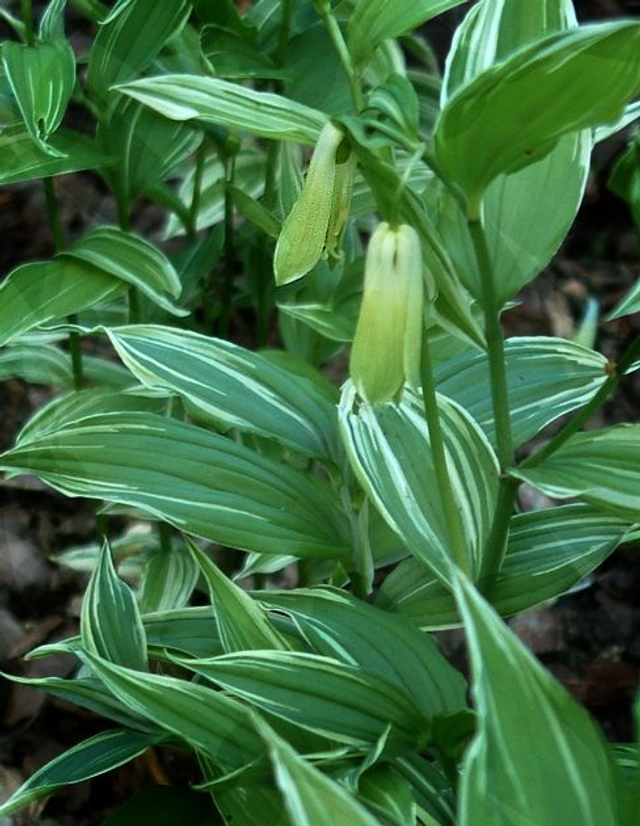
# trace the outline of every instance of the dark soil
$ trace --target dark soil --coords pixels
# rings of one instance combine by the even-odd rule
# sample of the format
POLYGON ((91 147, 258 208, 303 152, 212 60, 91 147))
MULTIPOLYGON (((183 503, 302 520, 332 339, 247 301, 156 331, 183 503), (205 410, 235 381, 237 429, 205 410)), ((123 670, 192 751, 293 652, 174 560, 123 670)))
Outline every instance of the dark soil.
MULTIPOLYGON (((34 480, 0 482, 0 670, 22 676, 67 675, 73 664, 61 656, 25 663, 23 655, 37 645, 77 633, 80 602, 87 579, 51 564, 48 557, 73 545, 91 541, 96 533, 93 504, 60 496, 34 480)), ((631 707, 640 676, 640 556, 636 547, 617 552, 575 592, 550 605, 524 614, 511 623, 516 632, 601 723, 609 739, 620 742, 633 739, 631 707)), ((520 304, 504 318, 510 335, 547 334, 571 336, 589 296, 597 297, 605 316, 637 278, 639 246, 626 206, 608 192, 606 183, 612 162, 625 142, 621 137, 597 150, 592 179, 576 225, 563 248, 546 272, 520 296, 520 304)), ((36 769, 71 745, 107 727, 103 719, 4 680, 0 684, 0 797, 9 793, 36 769)), ((46 816, 39 807, 15 818, 17 824, 98 824, 113 807, 141 787, 190 770, 165 752, 135 762, 105 778, 62 791, 46 804, 46 816)), ((40 184, 5 187, 0 192, 0 278, 21 263, 48 257, 52 251, 40 184)), ((114 208, 100 181, 90 174, 69 175, 56 184, 65 227, 70 239, 98 221, 114 221, 114 208)), ((50 397, 48 389, 13 381, 0 384, 0 449, 10 446, 23 422, 50 397)), ((597 418, 598 425, 637 420, 640 407, 640 376, 639 372, 624 381, 617 395, 597 418)), ((634 317, 600 325, 597 347, 614 359, 640 329, 640 319, 634 317)), ((576 3, 583 20, 640 13, 640 0, 596 0, 576 3)), ((430 30, 437 43, 446 43, 461 11, 457 9, 430 30)), ((443 644, 456 660, 462 656, 461 634, 442 635, 443 644)), ((143 213, 138 218, 141 231, 156 228, 157 213, 143 213)), ((525 505, 542 507, 548 502, 536 501, 525 505)))

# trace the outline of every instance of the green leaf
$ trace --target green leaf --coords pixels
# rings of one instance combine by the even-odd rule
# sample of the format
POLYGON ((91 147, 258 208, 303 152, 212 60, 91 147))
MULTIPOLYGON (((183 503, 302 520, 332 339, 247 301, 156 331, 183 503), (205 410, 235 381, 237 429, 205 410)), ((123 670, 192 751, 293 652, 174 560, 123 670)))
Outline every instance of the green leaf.
POLYGON ((2 469, 32 473, 68 495, 100 499, 138 507, 188 533, 198 535, 229 546, 269 553, 289 552, 295 555, 337 557, 349 552, 346 521, 326 483, 287 466, 268 460, 239 444, 195 426, 152 414, 133 413, 96 416, 73 423, 6 453, 0 459, 2 469))
POLYGON ((102 826, 137 826, 142 823, 152 823, 156 826, 173 826, 180 822, 187 823, 191 826, 213 826, 217 823, 210 799, 206 794, 195 792, 190 789, 176 786, 156 786, 147 787, 136 793, 108 815, 102 822, 102 826))
POLYGON ((614 309, 605 319, 609 321, 636 313, 640 311, 640 279, 638 279, 627 295, 618 303, 614 309))
MULTIPOLYGON (((0 381, 10 378, 19 378, 29 383, 69 387, 73 387, 74 381, 71 359, 68 353, 44 343, 23 343, 19 339, 16 343, 0 350, 0 381)), ((85 355, 83 359, 84 374, 88 380, 113 387, 123 387, 131 384, 130 374, 123 368, 113 362, 85 355)))
POLYGON ((177 652, 195 657, 212 657, 224 653, 217 632, 214 613, 210 607, 174 609, 148 614, 142 618, 149 648, 154 649, 154 657, 161 651, 177 652))
POLYGON ((97 566, 92 575, 83 600, 81 619, 81 633, 83 645, 87 650, 112 662, 142 671, 147 671, 146 639, 134 595, 129 587, 117 576, 113 563, 109 544, 105 541, 97 566))
POLYGON ((287 97, 320 110, 330 115, 336 115, 351 110, 352 106, 348 78, 340 61, 336 60, 334 48, 325 26, 320 22, 306 29, 289 41, 283 64, 287 74, 284 80, 284 88, 287 97))
POLYGON ((350 826, 378 826, 378 821, 350 796, 342 786, 322 773, 302 757, 284 740, 263 722, 256 720, 256 726, 264 741, 272 763, 276 783, 283 797, 292 826, 308 826, 327 822, 328 816, 334 824, 350 824, 350 826))
POLYGON ((199 120, 233 128, 261 137, 294 141, 306 144, 315 144, 321 130, 328 118, 317 110, 272 93, 262 92, 220 79, 187 74, 181 75, 164 75, 137 81, 118 87, 118 91, 137 100, 168 118, 180 121, 199 120))
POLYGON ((347 43, 354 62, 359 65, 366 62, 383 40, 397 37, 412 30, 445 11, 461 4, 465 0, 357 0, 355 8, 349 19, 347 31, 347 43))
POLYGON ((9 41, 2 44, 2 58, 6 75, 27 128, 33 140, 44 153, 59 157, 59 151, 48 142, 48 138, 59 126, 72 93, 75 82, 75 57, 70 45, 63 39, 27 46, 9 41))
POLYGON ((92 416, 113 413, 140 412, 149 412, 162 413, 165 406, 164 400, 155 399, 124 392, 117 392, 110 388, 90 388, 70 393, 54 399, 35 413, 22 428, 16 440, 16 445, 24 445, 92 416))
MULTIPOLYGON (((200 186, 200 199, 196 225, 197 230, 202 230, 224 221, 225 210, 226 174, 225 164, 218 154, 211 154, 205 159, 200 186)), ((261 197, 264 191, 265 179, 265 155, 254 147, 243 147, 234 159, 233 181, 235 189, 241 189, 248 197, 257 198, 261 197)), ((190 209, 193 200, 195 169, 192 165, 179 190, 179 196, 186 209, 190 209)), ((170 215, 165 233, 166 238, 185 234, 185 228, 176 215, 170 215)))
POLYGON ((268 712, 313 732, 347 744, 359 745, 376 742, 388 726, 392 727, 391 738, 404 747, 415 745, 426 738, 428 725, 402 689, 380 678, 331 658, 299 652, 269 650, 235 653, 208 659, 193 659, 173 658, 177 663, 221 685, 226 690, 268 712))
POLYGON ((447 59, 442 87, 441 105, 485 70, 503 61, 522 48, 544 37, 577 26, 572 0, 530 0, 524 5, 502 0, 481 0, 472 7, 456 31, 447 59))
POLYGON ((87 233, 68 250, 63 253, 59 258, 84 262, 137 288, 163 309, 175 315, 187 315, 188 311, 183 310, 171 302, 165 293, 175 300, 181 295, 182 287, 178 275, 168 258, 155 246, 141 237, 116 227, 106 226, 99 226, 87 233))
MULTIPOLYGON (((586 404, 598 391, 607 379, 607 359, 599 353, 567 340, 548 337, 517 337, 505 341, 505 359, 513 438, 516 446, 520 446, 534 436, 545 426, 561 416, 586 404)), ((477 421, 494 445, 496 440, 492 405, 488 358, 484 351, 470 351, 446 362, 436 370, 438 391, 457 402, 477 421)))
MULTIPOLYGON (((515 515, 511 521, 506 555, 491 597, 495 610, 504 615, 514 614, 561 595, 595 569, 625 540, 630 528, 629 523, 580 503, 515 515)), ((452 627, 460 623, 453 596, 419 560, 406 559, 384 580, 376 600, 382 609, 399 612, 416 626, 425 630, 452 627)))
POLYGON ((515 468, 510 471, 513 476, 527 482, 552 497, 561 498, 578 497, 589 503, 606 509, 632 520, 640 519, 640 488, 638 484, 638 468, 640 464, 640 425, 621 425, 610 428, 576 434, 551 456, 536 467, 515 468))
POLYGON ((117 14, 111 14, 101 25, 90 51, 87 78, 88 88, 98 97, 103 96, 112 85, 125 82, 145 69, 153 61, 168 39, 179 31, 187 20, 191 10, 188 0, 163 0, 162 4, 153 0, 136 0, 116 7, 117 14))
POLYGON ((52 261, 26 264, 12 271, 0 286, 0 345, 5 344, 20 335, 36 327, 68 315, 74 314, 115 294, 122 289, 122 282, 90 264, 70 258, 61 257, 52 261))
POLYGON ((640 38, 640 26, 632 21, 587 26, 552 36, 519 51, 508 59, 485 71, 452 96, 442 112, 436 128, 436 149, 439 160, 447 174, 464 190, 475 214, 480 199, 490 182, 503 173, 513 173, 545 157, 565 134, 615 121, 640 87, 640 68, 636 59, 640 38), (492 124, 491 130, 485 129, 488 122, 492 124))
POLYGON ((139 599, 140 611, 143 613, 181 608, 187 604, 197 584, 200 571, 192 556, 182 542, 171 542, 169 550, 157 546, 147 554, 140 586, 140 595, 139 599))
POLYGON ((590 823, 611 826, 618 823, 615 770, 603 737, 586 712, 538 662, 509 630, 468 581, 459 577, 456 583, 456 595, 466 631, 473 675, 474 696, 478 714, 478 733, 467 753, 461 773, 459 812, 461 826, 471 826, 480 823, 518 826, 543 823, 547 826, 565 826, 570 823, 590 823))
POLYGON ((455 712, 466 706, 465 698, 466 688, 463 678, 444 658, 432 638, 418 631, 401 617, 380 610, 337 589, 317 588, 313 589, 297 589, 292 592, 265 591, 259 594, 261 602, 279 614, 284 613, 290 617, 303 637, 317 654, 338 659, 345 663, 362 668, 364 672, 375 675, 403 689, 426 719, 455 712))
POLYGON ((33 141, 24 124, 10 124, 0 130, 0 185, 67 174, 78 171, 106 166, 111 160, 97 146, 93 140, 80 133, 62 129, 49 139, 48 144, 56 152, 53 156, 33 141))
MULTIPOLYGON (((353 390, 346 388, 340 410, 340 424, 344 442, 355 473, 370 498, 387 522, 406 543, 409 550, 446 583, 450 581, 451 560, 448 548, 448 528, 440 500, 428 431, 420 398, 406 390, 401 404, 370 405, 362 404, 356 411, 353 390)), ((498 484, 497 460, 486 438, 473 419, 455 403, 439 395, 438 404, 453 491, 465 530, 467 559, 473 571, 478 569, 481 553, 492 523, 498 484)))
POLYGON ((318 373, 309 377, 296 374, 290 366, 281 366, 263 355, 252 352, 232 343, 195 333, 158 326, 137 325, 108 329, 107 334, 124 363, 145 386, 179 395, 193 419, 225 431, 231 428, 275 439, 296 451, 322 459, 335 459, 338 451, 335 401, 330 398, 335 392, 318 373))
POLYGON ((215 620, 219 638, 226 653, 256 649, 286 649, 290 647, 285 638, 274 628, 262 608, 244 591, 225 576, 207 555, 198 549, 193 543, 189 543, 190 550, 204 576, 208 586, 215 611, 215 620))
POLYGON ((260 757, 263 751, 260 741, 254 730, 250 711, 243 705, 217 691, 180 679, 135 671, 108 662, 87 654, 91 667, 109 690, 129 709, 211 757, 223 767, 238 768, 260 757))
POLYGON ((168 178, 179 163, 198 147, 203 136, 190 126, 170 121, 148 108, 130 99, 121 99, 114 108, 108 121, 100 124, 98 134, 109 156, 117 160, 107 173, 108 177, 114 180, 114 189, 119 190, 130 200, 151 189, 168 178))
POLYGON ((23 808, 54 793, 64 786, 89 780, 121 766, 143 754, 149 746, 155 745, 161 739, 156 735, 123 730, 111 730, 99 734, 72 747, 38 770, 9 798, 0 805, 0 817, 6 817, 23 808))
POLYGON ((376 765, 361 777, 358 786, 358 797, 385 822, 396 826, 414 826, 416 822, 416 803, 410 782, 391 765, 376 765))

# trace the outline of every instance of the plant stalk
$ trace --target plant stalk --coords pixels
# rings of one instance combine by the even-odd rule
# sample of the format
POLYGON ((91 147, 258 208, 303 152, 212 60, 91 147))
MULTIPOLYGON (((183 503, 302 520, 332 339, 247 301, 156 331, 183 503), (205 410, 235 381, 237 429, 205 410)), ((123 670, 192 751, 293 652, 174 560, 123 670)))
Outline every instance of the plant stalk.
POLYGON ((495 292, 492 267, 484 230, 480 220, 469 220, 468 225, 476 257, 481 285, 491 384, 492 400, 497 442, 497 455, 503 472, 514 463, 514 452, 510 418, 504 349, 504 337, 500 321, 500 308, 495 292))
POLYGON ((421 376, 424 408, 438 486, 439 495, 449 536, 449 545, 452 556, 456 564, 465 574, 471 575, 460 514, 456 505, 446 458, 446 451, 438 407, 430 348, 427 334, 425 332, 423 344, 421 364, 421 376))
POLYGON ((33 0, 22 0, 22 18, 24 25, 24 32, 26 45, 32 47, 35 41, 34 33, 33 10, 33 0))
POLYGON ((359 74, 356 70, 338 22, 333 14, 329 3, 316 4, 317 10, 326 28, 344 71, 348 79, 352 100, 356 112, 360 112, 364 105, 364 98, 359 74))
POLYGON ((230 186, 233 180, 235 161, 235 155, 226 157, 226 170, 224 212, 224 265, 221 302, 221 309, 218 330, 219 337, 226 338, 229 330, 234 280, 234 264, 235 254, 233 232, 233 222, 234 212, 230 186))

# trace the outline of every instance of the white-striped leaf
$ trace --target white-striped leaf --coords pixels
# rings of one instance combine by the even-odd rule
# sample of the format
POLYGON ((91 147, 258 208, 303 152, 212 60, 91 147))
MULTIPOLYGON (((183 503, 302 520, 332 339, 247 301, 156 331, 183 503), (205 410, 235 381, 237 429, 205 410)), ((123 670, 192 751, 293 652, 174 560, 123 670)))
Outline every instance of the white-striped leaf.
POLYGON ((640 26, 632 22, 615 22, 588 26, 554 35, 520 50, 495 66, 484 71, 451 98, 441 113, 435 133, 438 158, 446 171, 465 192, 475 207, 490 182, 500 175, 513 173, 545 157, 563 135, 607 123, 618 118, 640 86, 640 70, 636 59, 640 38, 640 26), (493 125, 490 131, 484 127, 489 120, 493 125))
MULTIPOLYGON (((561 595, 595 569, 625 540, 630 528, 629 523, 581 504, 577 504, 515 515, 511 522, 506 556, 491 597, 495 609, 502 615, 514 614, 561 595)), ((460 621, 453 596, 419 560, 406 559, 384 581, 376 601, 385 610, 398 611, 422 630, 459 626, 460 621)))
MULTIPOLYGON (((590 129, 564 136, 546 158, 512 175, 498 177, 486 191, 483 204, 483 220, 491 257, 495 289, 499 301, 506 302, 524 285, 545 268, 572 224, 582 199, 588 176, 592 139, 590 129), (530 221, 532 212, 536 214, 538 220, 530 221)), ((473 7, 457 31, 448 57, 441 101, 443 108, 451 97, 483 71, 504 60, 521 48, 543 37, 574 27, 577 23, 571 0, 530 0, 524 5, 502 0, 484 0, 473 7)), ((446 245, 466 286, 478 300, 482 294, 473 247, 463 215, 447 193, 443 191, 437 219, 446 245)))
MULTIPOLYGON (((218 155, 209 155, 205 161, 200 184, 200 194, 199 207, 196 223, 197 230, 203 230, 224 220, 225 208, 226 172, 224 164, 218 155)), ((265 181, 265 154, 253 147, 244 147, 235 157, 233 171, 233 185, 255 199, 263 195, 265 181)), ((191 167, 179 190, 179 197, 187 209, 192 203, 195 178, 195 168, 191 167)), ((165 234, 166 239, 184 234, 186 230, 177 216, 173 214, 169 217, 165 234)))
POLYGON ((306 375, 298 373, 299 365, 292 359, 281 366, 276 360, 223 340, 162 326, 137 325, 107 329, 107 334, 124 363, 144 386, 179 395, 194 420, 225 430, 232 428, 276 439, 296 451, 323 459, 336 459, 338 449, 336 401, 335 391, 319 373, 307 369, 306 375))
MULTIPOLYGON (((557 338, 535 337, 510 338, 505 344, 505 358, 512 430, 515 444, 519 446, 534 436, 545 426, 559 417, 586 404, 597 392, 608 377, 606 370, 607 360, 603 355, 573 342, 557 338)), ((488 358, 484 351, 469 351, 437 368, 436 377, 439 392, 458 402, 481 426, 491 441, 495 444, 495 426, 492 408, 488 358)))
MULTIPOLYGON (((74 379, 71 358, 68 353, 44 343, 22 343, 18 341, 10 346, 0 349, 0 381, 12 378, 19 378, 29 383, 68 387, 74 386, 74 379)), ((83 371, 86 378, 98 384, 121 388, 131 384, 131 374, 116 363, 95 357, 83 355, 83 371)))
POLYGON ((16 445, 22 446, 89 417, 111 413, 142 412, 162 413, 165 406, 164 400, 135 395, 102 388, 90 388, 70 393, 54 399, 35 413, 22 428, 16 440, 16 445))
POLYGON ((158 743, 161 738, 156 735, 118 729, 100 733, 70 748, 38 770, 10 797, 0 805, 0 817, 6 818, 14 812, 53 794, 65 785, 83 782, 120 767, 144 753, 147 748, 158 743))
POLYGON ((259 604, 248 594, 224 575, 207 555, 198 549, 193 543, 189 543, 191 552, 208 585, 215 612, 215 620, 219 638, 226 653, 256 649, 282 649, 287 651, 290 647, 283 635, 277 631, 259 604))
POLYGON ((5 344, 20 335, 48 322, 79 312, 121 291, 124 283, 86 262, 61 257, 49 262, 41 262, 26 264, 12 271, 0 286, 0 345, 5 344))
POLYGON ((392 764, 378 764, 363 774, 358 783, 358 796, 368 807, 381 818, 382 822, 388 823, 392 826, 415 826, 417 813, 413 789, 409 781, 392 764))
POLYGON ((111 157, 116 161, 106 172, 109 179, 115 179, 116 185, 128 199, 132 199, 167 179, 181 161, 198 147, 202 139, 202 134, 190 126, 170 121, 131 99, 122 98, 114 109, 108 121, 99 127, 99 136, 111 157))
POLYGON ((113 564, 110 545, 105 541, 96 567, 92 575, 83 600, 81 619, 81 634, 83 646, 89 651, 112 662, 138 670, 146 671, 147 663, 146 639, 135 597, 130 588, 118 577, 113 564))
POLYGON ((0 185, 61 175, 87 169, 94 169, 108 165, 110 160, 94 141, 83 134, 60 128, 48 141, 49 146, 55 151, 55 155, 49 154, 34 142, 25 126, 20 123, 6 126, 0 129, 0 185))
POLYGON ((540 465, 532 468, 516 468, 511 471, 513 475, 529 483, 550 496, 562 499, 578 497, 587 502, 614 512, 630 520, 640 520, 640 425, 620 425, 610 428, 576 434, 564 445, 540 465))
POLYGON ((422 633, 401 618, 380 610, 339 590, 331 588, 297 589, 292 592, 265 591, 258 595, 263 603, 271 609, 289 616, 303 637, 317 654, 338 659, 345 663, 360 667, 366 672, 380 677, 406 691, 425 719, 455 713, 466 706, 465 698, 466 688, 463 678, 444 658, 432 638, 422 633))
MULTIPOLYGON (((445 582, 449 582, 452 559, 448 543, 449 531, 441 503, 427 426, 420 399, 408 390, 400 404, 371 405, 363 404, 356 410, 353 388, 346 387, 340 411, 340 423, 344 442, 355 473, 369 496, 386 521, 406 543, 409 550, 445 582)), ((439 395, 438 404, 454 497, 464 528, 468 565, 473 572, 478 570, 483 547, 491 526, 498 487, 498 464, 491 446, 474 420, 454 402, 439 395)))
POLYGON ((108 690, 114 694, 124 706, 160 728, 175 735, 195 749, 203 752, 225 768, 238 768, 260 757, 263 752, 262 744, 253 727, 251 713, 245 706, 220 692, 184 680, 136 671, 122 667, 90 655, 85 655, 94 671, 108 690))
POLYGON ((208 606, 206 607, 175 609, 148 614, 143 619, 149 649, 153 651, 154 657, 165 658, 167 651, 179 653, 194 657, 213 657, 224 653, 217 631, 213 609, 208 606))
POLYGON ((139 604, 142 613, 179 609, 187 605, 199 579, 200 570, 183 541, 171 541, 169 548, 159 547, 157 542, 147 551, 140 583, 139 604))
POLYGON ((132 3, 121 3, 116 8, 117 13, 107 17, 100 26, 89 55, 87 82, 91 91, 98 96, 105 94, 112 85, 126 81, 143 70, 153 61, 168 39, 180 30, 190 15, 192 5, 186 0, 163 0, 162 4, 154 0, 137 0, 132 3))
POLYGON ((99 415, 69 425, 9 451, 0 458, 1 469, 34 474, 67 495, 96 498, 140 508, 188 533, 204 537, 228 546, 267 553, 289 552, 297 556, 339 557, 350 552, 346 520, 326 482, 265 458, 227 438, 170 418, 142 413, 99 415))
POLYGON ((66 40, 60 39, 29 46, 6 40, 2 45, 2 59, 7 77, 26 126, 33 140, 44 153, 59 157, 59 151, 48 142, 48 138, 59 126, 72 93, 75 82, 75 59, 73 51, 66 40))
POLYGON ((327 116, 319 111, 294 101, 269 92, 261 92, 238 84, 215 78, 184 74, 170 74, 136 81, 118 87, 118 91, 132 97, 170 119, 180 121, 199 120, 233 128, 261 137, 294 141, 311 145, 315 144, 320 132, 327 121, 327 116))
POLYGON ((502 826, 540 825, 555 826, 578 823, 612 826, 619 823, 617 815, 617 776, 605 740, 587 713, 539 663, 465 578, 459 577, 456 583, 456 595, 466 632, 473 677, 473 689, 478 718, 478 732, 466 754, 462 768, 458 814, 461 826, 498 823, 502 826))
POLYGON ((524 5, 507 0, 482 0, 473 6, 456 30, 447 59, 441 91, 441 104, 443 108, 451 97, 483 71, 502 61, 521 48, 544 37, 577 26, 572 0, 530 0, 524 5))
POLYGON ((363 64, 383 41, 407 33, 445 11, 463 3, 466 0, 358 0, 354 10, 350 17, 347 32, 347 40, 350 53, 356 64, 363 64))
POLYGON ((269 727, 256 718, 256 726, 262 737, 273 766, 276 784, 282 795, 292 826, 308 826, 325 823, 328 818, 335 824, 348 824, 352 826, 377 826, 378 821, 348 793, 346 789, 338 783, 325 775, 296 752, 289 743, 282 739, 269 727))
POLYGON ((182 290, 179 277, 170 261, 158 248, 141 237, 113 226, 99 226, 85 235, 67 251, 58 257, 62 260, 71 260, 83 262, 138 289, 164 310, 175 315, 188 315, 188 311, 183 310, 175 305, 170 299, 178 299, 182 290))
POLYGON ((235 695, 274 715, 312 732, 348 744, 359 745, 375 743, 383 734, 388 726, 392 727, 390 738, 409 747, 426 740, 429 726, 402 689, 378 677, 329 657, 290 651, 257 650, 198 660, 174 658, 176 662, 213 681, 235 695))

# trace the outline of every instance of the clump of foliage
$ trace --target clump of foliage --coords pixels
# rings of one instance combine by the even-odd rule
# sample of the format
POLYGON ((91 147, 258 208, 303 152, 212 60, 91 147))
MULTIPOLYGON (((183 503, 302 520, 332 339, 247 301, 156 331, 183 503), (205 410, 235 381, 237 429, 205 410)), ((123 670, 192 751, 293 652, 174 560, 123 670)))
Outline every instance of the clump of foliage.
MULTIPOLYGON (((112 720, 114 727, 74 747, 39 771, 0 808, 1 816, 133 760, 150 748, 189 751, 202 776, 200 786, 177 797, 176 821, 244 824, 440 824, 635 824, 640 816, 640 778, 635 747, 610 746, 584 709, 530 655, 501 619, 564 593, 633 536, 640 514, 640 425, 581 430, 640 357, 639 340, 614 364, 586 345, 550 337, 504 339, 500 319, 521 288, 545 268, 573 223, 585 189, 593 143, 633 122, 640 85, 640 22, 622 21, 578 26, 570 0, 483 0, 471 5, 455 35, 442 77, 417 27, 463 0, 260 0, 240 10, 231 0, 74 1, 95 34, 86 53, 75 54, 65 33, 66 0, 51 0, 39 22, 25 0, 21 16, 0 12, 16 36, 2 44, 0 79, 0 184, 43 179, 56 252, 53 260, 20 265, 0 285, 1 372, 64 390, 28 422, 0 463, 6 474, 33 474, 63 494, 99 500, 102 521, 115 512, 152 526, 60 554, 60 563, 91 569, 78 637, 35 650, 32 658, 65 650, 79 660, 75 675, 24 680, 112 720), (83 170, 101 176, 117 204, 118 226, 97 226, 69 244, 59 218, 54 178, 83 170), (132 209, 148 201, 165 209, 172 254, 132 231, 132 209), (460 625, 467 635, 472 685, 444 658, 429 632, 460 625), (517 492, 523 481, 561 502, 551 509, 518 513, 517 492), (352 344, 351 377, 340 389, 319 369, 352 344), (231 342, 238 318, 252 319, 252 349, 231 342), (296 571, 298 587, 282 590, 260 586, 283 570, 296 571), (520 449, 561 416, 568 422, 534 451, 520 449), (95 123, 91 132, 69 127, 72 104, 95 123), (247 552, 234 576, 223 560, 237 551, 247 552), (275 317, 283 348, 266 350, 275 317), (205 607, 188 606, 195 587, 210 596, 205 607), (81 344, 90 337, 101 345, 90 358, 81 344)), ((638 214, 640 166, 637 141, 620 162, 613 184, 638 214)), ((638 286, 613 315, 640 310, 638 286)))

